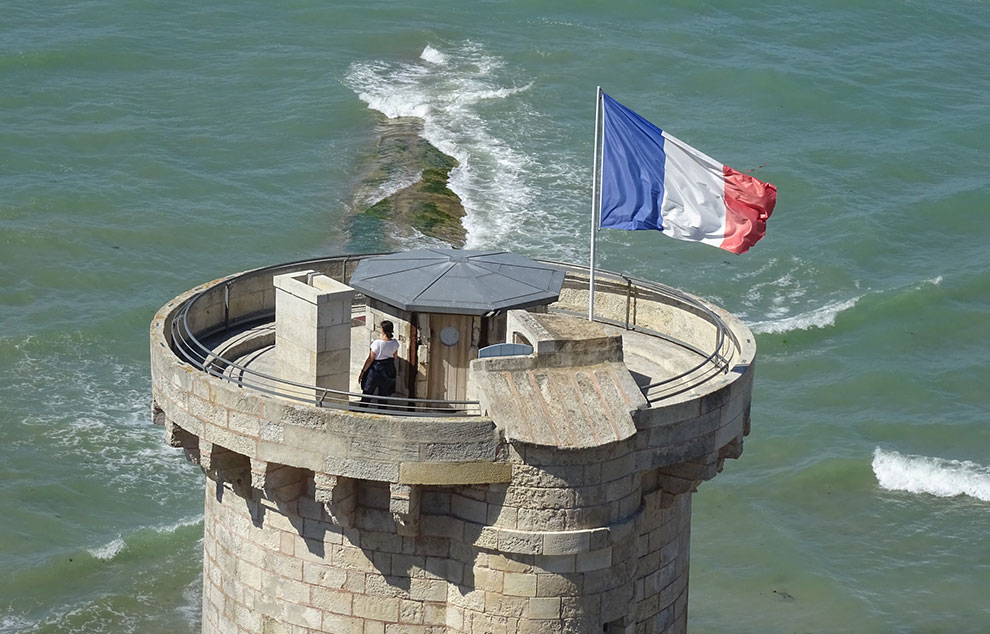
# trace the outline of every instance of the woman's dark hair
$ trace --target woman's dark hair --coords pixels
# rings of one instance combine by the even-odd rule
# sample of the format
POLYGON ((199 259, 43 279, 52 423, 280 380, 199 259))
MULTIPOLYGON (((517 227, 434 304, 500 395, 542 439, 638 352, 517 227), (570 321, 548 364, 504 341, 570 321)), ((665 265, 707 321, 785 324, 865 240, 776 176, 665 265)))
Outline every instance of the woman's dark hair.
POLYGON ((390 338, 394 337, 393 336, 393 323, 387 320, 385 320, 380 323, 381 330, 390 338))

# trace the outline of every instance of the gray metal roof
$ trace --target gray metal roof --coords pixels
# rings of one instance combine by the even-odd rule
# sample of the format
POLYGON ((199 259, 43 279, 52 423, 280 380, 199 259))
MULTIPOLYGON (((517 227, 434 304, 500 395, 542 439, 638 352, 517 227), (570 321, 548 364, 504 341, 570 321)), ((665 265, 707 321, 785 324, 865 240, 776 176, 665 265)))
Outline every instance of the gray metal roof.
POLYGON ((370 297, 407 311, 479 315, 494 311, 548 304, 558 299, 564 277, 563 271, 505 251, 484 251, 445 249, 421 249, 367 258, 360 262, 350 280, 350 286, 370 297))

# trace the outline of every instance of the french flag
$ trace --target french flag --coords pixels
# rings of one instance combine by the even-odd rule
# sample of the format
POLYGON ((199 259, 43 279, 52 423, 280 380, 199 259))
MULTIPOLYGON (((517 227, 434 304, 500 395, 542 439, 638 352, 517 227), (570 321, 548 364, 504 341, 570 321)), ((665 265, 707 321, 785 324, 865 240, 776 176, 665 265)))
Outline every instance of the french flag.
POLYGON ((739 254, 745 252, 762 237, 776 201, 775 186, 734 170, 675 138, 602 92, 603 124, 603 148, 600 227, 632 230, 655 229, 675 239, 701 242, 739 254))

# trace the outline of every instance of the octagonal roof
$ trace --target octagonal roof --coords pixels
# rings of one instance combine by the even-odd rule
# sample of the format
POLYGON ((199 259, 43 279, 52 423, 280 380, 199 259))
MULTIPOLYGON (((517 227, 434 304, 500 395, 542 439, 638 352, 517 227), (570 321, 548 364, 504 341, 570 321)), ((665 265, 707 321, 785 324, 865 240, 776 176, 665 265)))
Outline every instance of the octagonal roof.
POLYGON ((350 286, 370 297, 406 311, 454 314, 480 315, 495 311, 549 304, 558 299, 564 278, 564 271, 509 252, 447 249, 420 249, 368 258, 360 262, 350 280, 350 286))

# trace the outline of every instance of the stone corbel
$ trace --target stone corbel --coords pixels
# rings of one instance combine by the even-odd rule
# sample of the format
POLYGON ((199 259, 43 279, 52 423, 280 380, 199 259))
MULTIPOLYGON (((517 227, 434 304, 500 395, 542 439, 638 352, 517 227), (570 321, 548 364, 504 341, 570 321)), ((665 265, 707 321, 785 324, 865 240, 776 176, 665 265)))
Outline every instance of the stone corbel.
POLYGON ((251 474, 251 487, 257 490, 266 492, 270 487, 269 469, 271 465, 266 461, 250 458, 251 474))
POLYGON ((163 426, 167 423, 167 418, 163 409, 158 405, 157 401, 153 400, 152 403, 152 420, 153 424, 159 426, 163 426))
POLYGON ((195 464, 200 464, 200 442, 199 437, 182 429, 173 422, 165 417, 162 412, 162 423, 165 429, 165 441, 169 446, 182 449, 187 460, 195 464))
POLYGON ((413 485, 395 484, 390 484, 390 494, 389 509, 392 514, 398 535, 411 536, 418 536, 421 505, 421 487, 413 485))
POLYGON ((718 453, 718 473, 722 471, 723 466, 725 459, 737 459, 742 455, 743 449, 743 438, 741 435, 721 448, 718 453))
POLYGON ((257 459, 251 457, 251 487, 269 499, 279 502, 288 502, 298 498, 304 491, 306 480, 306 473, 303 469, 257 459))
POLYGON ((201 468, 208 477, 220 483, 226 482, 231 484, 235 490, 242 491, 251 484, 250 462, 248 457, 213 443, 199 439, 199 463, 201 468))
POLYGON ((353 527, 354 512, 357 502, 357 493, 354 479, 346 477, 321 473, 314 473, 315 490, 314 495, 316 501, 324 505, 332 522, 341 527, 348 528, 353 527))
POLYGON ((719 459, 718 451, 691 460, 658 469, 658 485, 665 493, 676 495, 695 491, 700 484, 715 477, 724 461, 719 459))

